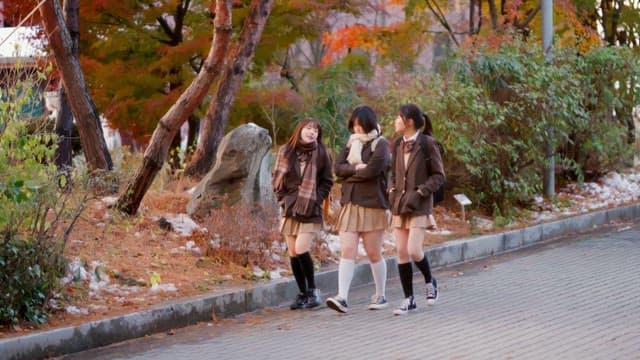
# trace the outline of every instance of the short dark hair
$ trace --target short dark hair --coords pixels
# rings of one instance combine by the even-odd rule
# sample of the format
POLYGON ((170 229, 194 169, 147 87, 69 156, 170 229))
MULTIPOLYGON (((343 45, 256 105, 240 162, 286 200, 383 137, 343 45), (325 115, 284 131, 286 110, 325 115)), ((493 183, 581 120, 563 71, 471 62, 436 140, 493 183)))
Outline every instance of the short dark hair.
POLYGON ((377 117, 375 113, 371 107, 364 105, 355 108, 353 111, 348 123, 348 128, 351 133, 354 132, 353 128, 354 128, 356 121, 363 129, 366 133, 368 133, 374 130, 378 130, 378 122, 377 117))

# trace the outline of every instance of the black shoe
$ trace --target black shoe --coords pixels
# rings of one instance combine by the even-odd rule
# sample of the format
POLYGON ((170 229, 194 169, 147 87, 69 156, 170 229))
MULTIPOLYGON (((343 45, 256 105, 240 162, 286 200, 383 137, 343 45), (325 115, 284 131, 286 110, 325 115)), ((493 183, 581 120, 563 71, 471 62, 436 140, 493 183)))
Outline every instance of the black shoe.
POLYGON ((336 311, 341 313, 345 313, 348 311, 348 307, 347 302, 343 298, 338 295, 334 297, 329 297, 326 301, 326 305, 330 308, 336 311))
POLYGON ((320 293, 318 289, 314 288, 307 290, 307 299, 305 307, 308 308, 313 308, 319 306, 321 303, 320 293))
POLYGON ((411 297, 406 298, 398 308, 393 311, 394 315, 404 315, 408 313, 408 312, 416 309, 416 304, 412 295, 411 297))
POLYGON ((299 293, 294 301, 290 306, 290 310, 295 310, 303 308, 305 308, 307 304, 307 295, 303 293, 299 293))
POLYGON ((426 296, 427 304, 430 305, 434 305, 438 298, 437 280, 433 277, 431 282, 426 284, 426 296))

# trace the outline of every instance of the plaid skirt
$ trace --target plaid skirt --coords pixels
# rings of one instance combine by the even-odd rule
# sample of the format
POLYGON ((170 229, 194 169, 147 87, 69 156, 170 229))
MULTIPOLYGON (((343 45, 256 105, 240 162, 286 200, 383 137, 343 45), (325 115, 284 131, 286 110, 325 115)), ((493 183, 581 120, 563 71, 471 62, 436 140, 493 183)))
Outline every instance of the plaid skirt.
POLYGON ((381 208, 372 208, 348 203, 341 208, 338 218, 337 230, 345 232, 366 232, 384 230, 387 228, 388 221, 387 219, 386 210, 381 208))

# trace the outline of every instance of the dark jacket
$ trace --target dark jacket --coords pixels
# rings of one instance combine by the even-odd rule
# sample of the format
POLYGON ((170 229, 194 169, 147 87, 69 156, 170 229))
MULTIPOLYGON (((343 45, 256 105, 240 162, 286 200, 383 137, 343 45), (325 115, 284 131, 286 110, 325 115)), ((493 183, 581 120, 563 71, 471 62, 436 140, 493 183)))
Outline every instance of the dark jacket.
POLYGON ((293 208, 298 195, 298 190, 302 180, 302 176, 296 155, 292 153, 289 162, 293 167, 292 171, 288 171, 284 179, 284 184, 283 188, 275 192, 276 197, 282 209, 282 215, 285 217, 290 217, 302 223, 323 223, 322 212, 322 204, 325 198, 329 195, 333 182, 332 164, 330 156, 323 146, 318 146, 316 187, 316 203, 311 216, 293 215, 293 208))
POLYGON ((389 143, 381 136, 377 141, 374 153, 371 149, 373 140, 363 145, 362 156, 363 163, 367 165, 365 169, 355 170, 355 165, 348 164, 347 159, 349 151, 349 147, 345 147, 337 158, 335 165, 335 172, 338 177, 342 179, 342 187, 341 204, 344 205, 350 203, 365 207, 389 209, 389 203, 386 195, 387 183, 387 175, 391 161, 391 156, 389 148, 389 143))
POLYGON ((432 214, 433 208, 433 193, 443 184, 445 179, 442 159, 438 148, 434 140, 430 136, 420 133, 407 162, 407 166, 405 169, 402 146, 398 147, 397 154, 392 148, 392 165, 389 188, 389 196, 392 214, 397 215, 408 215, 415 216, 432 214), (422 151, 423 142, 428 147, 428 152, 422 151), (429 154, 429 158, 425 158, 425 153, 429 154), (420 137, 424 137, 421 141, 420 137), (422 192, 422 196, 418 191, 422 192))

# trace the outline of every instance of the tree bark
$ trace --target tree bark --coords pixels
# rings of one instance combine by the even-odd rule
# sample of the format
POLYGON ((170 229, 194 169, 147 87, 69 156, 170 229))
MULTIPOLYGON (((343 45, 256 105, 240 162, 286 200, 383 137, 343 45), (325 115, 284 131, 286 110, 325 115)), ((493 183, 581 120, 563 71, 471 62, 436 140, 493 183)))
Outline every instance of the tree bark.
POLYGON ((217 149, 224 133, 224 129, 228 121, 230 109, 235 99, 236 94, 247 68, 251 62, 257 45, 259 41, 273 6, 274 0, 253 0, 247 17, 244 23, 236 44, 230 52, 229 58, 217 89, 215 97, 212 101, 204 118, 204 123, 197 149, 185 171, 187 175, 198 177, 205 175, 214 163, 217 149))
POLYGON ((211 86, 219 76, 220 71, 224 64, 231 37, 231 0, 217 0, 216 5, 216 12, 212 44, 208 55, 200 72, 185 91, 160 120, 152 136, 150 143, 145 152, 143 162, 137 173, 135 178, 118 200, 116 207, 127 214, 132 215, 136 213, 143 198, 161 167, 166 160, 171 143, 176 133, 201 102, 211 86))
POLYGON ((88 91, 78 58, 73 52, 73 43, 65 24, 61 7, 58 0, 48 0, 41 6, 40 11, 47 36, 68 97, 70 101, 71 108, 77 123, 83 149, 88 166, 91 171, 98 170, 111 170, 113 165, 103 134, 98 113, 88 91))
POLYGON ((498 15, 495 0, 488 0, 492 27, 493 31, 498 29, 498 15))
MULTIPOLYGON (((58 136, 58 145, 55 156, 55 161, 57 168, 67 174, 72 166, 72 145, 73 115, 63 86, 59 89, 60 110, 57 115, 55 126, 55 132, 58 136)), ((71 38, 72 44, 72 52, 74 56, 78 57, 79 37, 79 26, 78 22, 79 12, 79 0, 66 0, 64 7, 64 13, 66 26, 71 38)))

